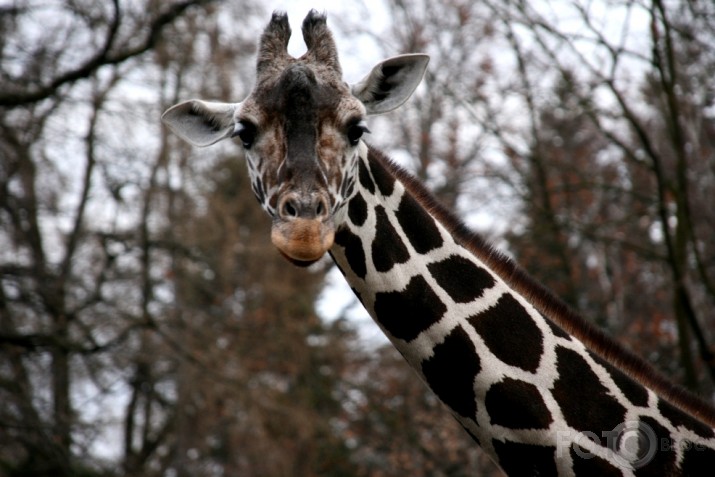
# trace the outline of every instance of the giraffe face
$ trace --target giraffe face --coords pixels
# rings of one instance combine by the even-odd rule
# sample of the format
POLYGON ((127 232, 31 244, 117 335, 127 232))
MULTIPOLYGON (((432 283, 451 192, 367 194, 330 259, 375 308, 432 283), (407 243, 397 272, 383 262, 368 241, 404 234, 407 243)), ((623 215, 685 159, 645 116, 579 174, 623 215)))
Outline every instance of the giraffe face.
POLYGON ((366 154, 367 149, 360 137, 368 131, 365 120, 366 115, 387 112, 399 106, 410 96, 421 80, 429 58, 420 54, 403 55, 380 62, 358 85, 351 86, 344 82, 333 37, 327 26, 326 17, 312 10, 302 23, 302 32, 308 51, 299 58, 293 58, 286 51, 291 32, 286 14, 275 13, 261 36, 258 53, 256 85, 250 95, 241 103, 215 103, 193 100, 178 104, 165 112, 161 119, 178 135, 197 146, 207 146, 231 136, 244 148, 253 191, 261 205, 272 218, 271 240, 281 253, 296 265, 307 265, 321 258, 331 247, 344 205, 355 189, 359 153, 366 154))
POLYGON ((296 264, 307 264, 319 259, 333 244, 336 216, 354 189, 356 164, 361 136, 367 129, 364 121, 366 109, 341 80, 336 80, 333 74, 321 75, 320 70, 304 60, 294 60, 288 64, 277 79, 267 81, 257 87, 236 112, 235 122, 237 138, 244 148, 253 190, 260 203, 273 220, 271 239, 280 252, 296 264))

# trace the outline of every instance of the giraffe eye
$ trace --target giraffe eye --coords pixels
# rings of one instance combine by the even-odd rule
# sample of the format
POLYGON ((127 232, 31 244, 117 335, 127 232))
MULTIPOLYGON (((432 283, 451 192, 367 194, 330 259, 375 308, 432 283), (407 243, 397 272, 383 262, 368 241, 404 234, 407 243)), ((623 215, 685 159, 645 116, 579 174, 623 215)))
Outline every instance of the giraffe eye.
POLYGON ((236 123, 234 130, 231 137, 239 137, 245 149, 250 149, 254 142, 257 133, 257 129, 255 125, 247 121, 242 120, 236 123))
POLYGON ((371 133, 367 126, 364 120, 360 120, 360 121, 353 124, 348 127, 347 132, 347 137, 349 142, 351 146, 356 146, 364 133, 371 133))

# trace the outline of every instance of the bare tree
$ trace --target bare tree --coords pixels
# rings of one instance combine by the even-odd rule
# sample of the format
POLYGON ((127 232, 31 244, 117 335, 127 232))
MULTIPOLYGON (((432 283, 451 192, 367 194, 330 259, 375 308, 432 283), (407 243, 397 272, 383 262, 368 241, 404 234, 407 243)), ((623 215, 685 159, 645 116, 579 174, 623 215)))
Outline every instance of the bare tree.
POLYGON ((703 194, 712 189, 712 145, 703 132, 713 126, 708 110, 712 95, 712 85, 708 78, 714 62, 704 48, 711 37, 713 14, 711 6, 655 3, 629 2, 602 13, 582 2, 564 2, 559 9, 540 11, 522 2, 489 3, 514 56, 518 74, 516 84, 504 85, 503 90, 519 95, 529 116, 520 141, 508 136, 506 123, 498 117, 499 103, 493 100, 489 123, 510 156, 520 179, 508 179, 522 192, 532 213, 529 229, 551 223, 544 236, 558 247, 551 254, 534 250, 540 260, 552 256, 565 272, 550 278, 545 272, 542 279, 556 289, 578 282, 578 275, 589 278, 605 301, 600 306, 573 289, 564 294, 571 304, 589 315, 602 315, 602 323, 633 340, 627 333, 638 331, 649 344, 641 350, 693 390, 709 393, 714 383, 713 353, 706 330, 713 328, 708 309, 713 305, 711 251, 705 237, 712 235, 710 213, 703 206, 703 194), (581 150, 572 138, 586 138, 599 147, 581 150), (577 29, 559 21, 560 13, 579 20, 577 29), (580 202, 589 204, 591 214, 575 201, 580 196, 580 202), (676 342, 679 360, 672 359, 676 342))
MULTIPOLYGON (((69 475, 96 470, 94 444, 105 426, 113 427, 113 417, 102 414, 105 400, 117 395, 136 333, 154 327, 150 316, 142 315, 142 301, 132 281, 137 266, 133 208, 140 177, 131 173, 143 166, 128 153, 143 150, 141 143, 123 143, 122 148, 112 150, 106 138, 108 130, 117 133, 130 131, 126 122, 118 123, 113 116, 141 106, 141 102, 117 103, 117 95, 127 94, 127 75, 131 75, 150 53, 166 29, 205 2, 147 3, 142 10, 116 2, 101 6, 93 2, 69 2, 57 4, 20 3, 0 10, 2 78, 0 120, 2 124, 0 179, 0 213, 2 252, 0 259, 0 368, 2 467, 7 474, 69 475)), ((140 113, 135 118, 148 119, 140 113)))
POLYGON ((421 87, 399 112, 386 116, 388 120, 383 124, 378 117, 373 121, 386 125, 375 129, 375 142, 384 147, 399 160, 404 160, 419 178, 427 182, 440 199, 451 206, 457 206, 458 197, 468 192, 468 186, 484 174, 484 165, 481 159, 489 145, 483 128, 472 119, 472 108, 486 92, 484 88, 487 79, 492 73, 492 60, 485 47, 493 38, 492 26, 484 14, 486 10, 480 2, 453 1, 437 3, 419 0, 398 0, 385 2, 391 23, 386 32, 365 31, 365 26, 353 26, 351 30, 377 37, 376 43, 384 49, 383 57, 400 53, 423 52, 430 55, 430 64, 421 87), (390 133, 380 134, 383 129, 390 133))

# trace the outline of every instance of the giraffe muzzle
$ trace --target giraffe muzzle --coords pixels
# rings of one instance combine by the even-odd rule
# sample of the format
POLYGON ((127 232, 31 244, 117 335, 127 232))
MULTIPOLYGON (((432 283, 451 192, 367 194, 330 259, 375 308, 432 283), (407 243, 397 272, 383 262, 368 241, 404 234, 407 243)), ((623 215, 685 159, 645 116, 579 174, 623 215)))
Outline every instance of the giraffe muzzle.
POLYGON ((334 224, 329 214, 329 210, 326 199, 318 194, 311 194, 304 196, 296 194, 288 194, 279 200, 278 213, 273 223, 271 234, 271 240, 281 253, 292 262, 299 265, 308 265, 318 260, 332 247, 334 239, 334 224))

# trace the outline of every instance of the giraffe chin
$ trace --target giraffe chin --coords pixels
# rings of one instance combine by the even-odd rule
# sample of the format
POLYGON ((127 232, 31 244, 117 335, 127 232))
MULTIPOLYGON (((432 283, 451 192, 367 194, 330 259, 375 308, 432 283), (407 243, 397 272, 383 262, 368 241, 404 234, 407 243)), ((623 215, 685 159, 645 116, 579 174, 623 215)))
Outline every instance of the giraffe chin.
POLYGON ((327 223, 319 220, 297 218, 292 220, 274 222, 271 232, 271 239, 273 244, 285 258, 295 265, 304 267, 316 262, 332 247, 334 239, 334 228, 332 222, 327 223))

